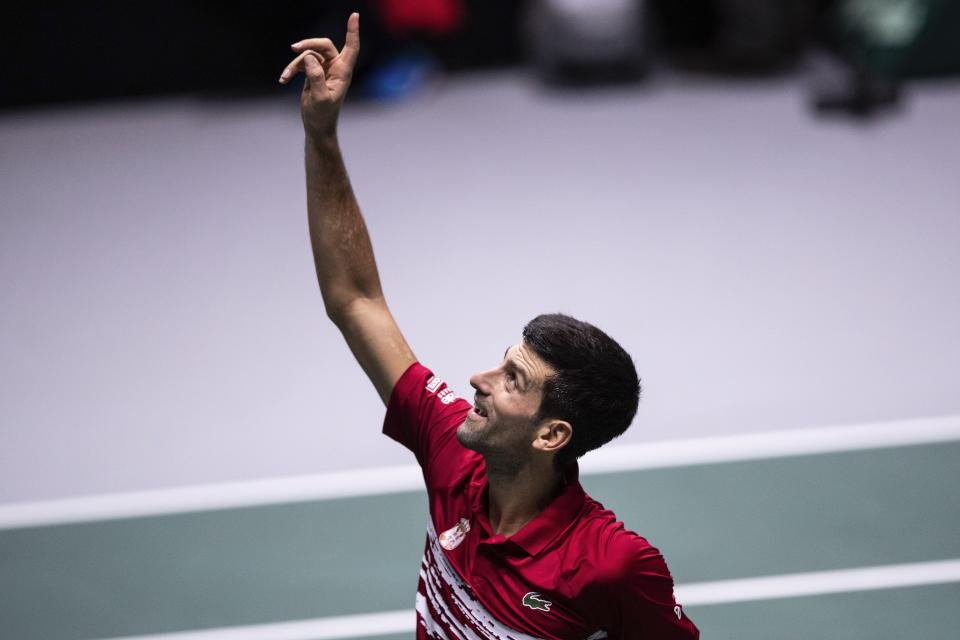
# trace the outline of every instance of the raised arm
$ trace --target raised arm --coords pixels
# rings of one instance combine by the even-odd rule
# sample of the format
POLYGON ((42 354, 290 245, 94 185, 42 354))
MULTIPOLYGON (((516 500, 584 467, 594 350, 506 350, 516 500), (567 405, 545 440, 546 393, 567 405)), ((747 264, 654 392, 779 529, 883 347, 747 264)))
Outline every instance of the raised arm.
POLYGON ((352 190, 338 143, 337 126, 339 112, 351 80, 359 49, 359 14, 353 13, 348 20, 346 42, 340 52, 328 38, 312 38, 295 43, 292 48, 298 55, 282 72, 280 83, 288 83, 297 73, 304 73, 306 77, 301 96, 301 112, 305 133, 306 192, 310 235, 317 275, 327 314, 340 330, 357 360, 373 383, 384 403, 388 402, 395 383, 415 358, 387 306, 381 287, 371 242, 357 202, 352 190))

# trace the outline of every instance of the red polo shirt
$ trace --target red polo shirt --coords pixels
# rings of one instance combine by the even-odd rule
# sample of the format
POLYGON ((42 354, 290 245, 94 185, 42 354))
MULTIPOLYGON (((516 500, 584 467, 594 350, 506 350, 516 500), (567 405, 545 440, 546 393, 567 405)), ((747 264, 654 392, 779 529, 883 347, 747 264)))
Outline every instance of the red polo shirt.
POLYGON ((573 468, 559 497, 513 536, 493 535, 487 516, 487 482, 483 457, 461 446, 455 435, 471 406, 419 363, 413 363, 399 379, 390 398, 383 427, 384 433, 412 450, 422 468, 429 499, 430 516, 416 599, 417 638, 522 640, 675 639, 699 638, 699 632, 674 599, 672 578, 660 552, 640 536, 625 529, 612 512, 585 494, 573 468))

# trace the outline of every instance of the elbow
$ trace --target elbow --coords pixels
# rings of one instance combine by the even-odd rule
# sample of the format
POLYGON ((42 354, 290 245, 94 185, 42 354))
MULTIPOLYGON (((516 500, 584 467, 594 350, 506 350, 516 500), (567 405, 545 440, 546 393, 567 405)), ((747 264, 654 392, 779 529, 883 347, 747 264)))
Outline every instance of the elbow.
POLYGON ((356 291, 339 288, 328 288, 321 286, 321 292, 327 317, 335 324, 339 327, 355 300, 362 296, 356 291))
POLYGON ((325 300, 325 308, 328 319, 341 329, 350 324, 353 318, 359 314, 365 314, 385 307, 385 301, 382 295, 376 296, 369 296, 358 295, 343 299, 335 302, 325 300))
POLYGON ((348 313, 349 303, 335 303, 325 302, 325 309, 327 318, 336 326, 341 327, 348 313))

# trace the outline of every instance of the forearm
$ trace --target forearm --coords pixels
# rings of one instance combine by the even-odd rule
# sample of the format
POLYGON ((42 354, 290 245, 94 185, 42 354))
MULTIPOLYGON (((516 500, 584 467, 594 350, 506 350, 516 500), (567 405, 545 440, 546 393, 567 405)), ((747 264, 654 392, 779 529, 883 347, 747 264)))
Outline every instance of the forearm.
POLYGON ((353 193, 335 134, 319 137, 307 135, 305 150, 308 220, 310 235, 317 276, 328 316, 335 320, 351 302, 359 298, 382 298, 382 291, 370 238, 356 199, 353 193))

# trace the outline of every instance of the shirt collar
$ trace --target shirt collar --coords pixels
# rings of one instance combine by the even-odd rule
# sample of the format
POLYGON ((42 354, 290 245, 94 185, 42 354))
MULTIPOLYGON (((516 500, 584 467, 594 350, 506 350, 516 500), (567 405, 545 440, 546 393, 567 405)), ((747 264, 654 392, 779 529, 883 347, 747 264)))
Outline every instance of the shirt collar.
MULTIPOLYGON (((579 481, 579 468, 575 461, 564 474, 565 485, 559 495, 542 511, 516 533, 505 540, 514 543, 529 555, 535 556, 549 544, 577 518, 585 501, 585 493, 579 481)), ((484 472, 475 503, 477 514, 489 528, 486 513, 487 507, 488 483, 484 472)))

